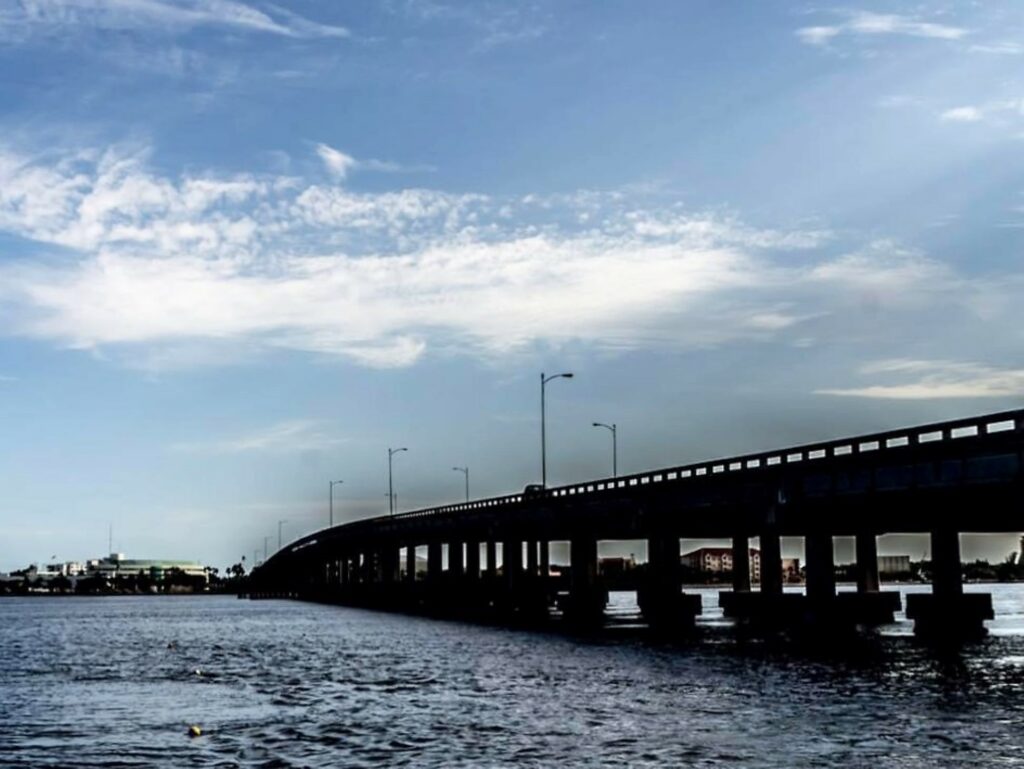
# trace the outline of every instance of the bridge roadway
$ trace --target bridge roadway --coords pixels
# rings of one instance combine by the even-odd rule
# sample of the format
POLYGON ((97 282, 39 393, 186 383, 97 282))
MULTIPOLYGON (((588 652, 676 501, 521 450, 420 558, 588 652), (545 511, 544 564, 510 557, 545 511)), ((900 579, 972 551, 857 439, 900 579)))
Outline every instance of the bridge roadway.
POLYGON ((509 621, 545 618, 556 603, 567 621, 599 623, 608 596, 598 572, 597 544, 602 540, 647 539, 648 559, 638 597, 643 616, 656 628, 686 628, 700 612, 700 597, 681 592, 680 538, 729 539, 733 547, 732 589, 719 596, 726 615, 754 623, 866 624, 887 622, 899 607, 899 593, 879 591, 876 541, 881 534, 917 533, 930 535, 933 564, 932 592, 908 596, 907 613, 921 634, 978 635, 993 614, 990 594, 963 594, 960 564, 960 532, 1024 532, 1024 409, 680 466, 360 520, 321 530, 286 545, 252 573, 249 596, 324 600, 383 609, 480 616, 509 621), (782 592, 781 536, 805 537, 806 596, 782 592), (856 537, 858 591, 836 593, 832 537, 856 537), (550 542, 569 542, 569 576, 554 576, 549 564, 550 542), (749 538, 759 537, 762 576, 759 590, 751 590, 749 538), (416 574, 416 548, 426 550, 426 572, 416 574))

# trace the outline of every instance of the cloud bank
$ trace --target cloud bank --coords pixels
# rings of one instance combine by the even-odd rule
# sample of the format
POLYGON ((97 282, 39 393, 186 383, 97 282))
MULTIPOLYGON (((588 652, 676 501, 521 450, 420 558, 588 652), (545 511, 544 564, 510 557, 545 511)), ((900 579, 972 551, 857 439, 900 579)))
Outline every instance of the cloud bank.
POLYGON ((941 303, 969 314, 992 306, 991 295, 1014 290, 969 280, 923 254, 880 239, 857 249, 832 252, 833 234, 823 228, 757 228, 727 212, 689 211, 673 204, 647 205, 618 191, 507 198, 419 189, 369 193, 292 177, 193 173, 171 178, 149 170, 147 150, 114 148, 30 156, 11 150, 0 152, 0 230, 20 239, 34 255, 0 262, 0 315, 9 334, 118 355, 151 367, 230 362, 225 349, 253 352, 287 349, 343 358, 370 367, 408 367, 428 353, 493 358, 545 346, 580 344, 611 352, 640 348, 681 349, 770 340, 803 347, 863 336, 881 316, 921 318, 941 303))

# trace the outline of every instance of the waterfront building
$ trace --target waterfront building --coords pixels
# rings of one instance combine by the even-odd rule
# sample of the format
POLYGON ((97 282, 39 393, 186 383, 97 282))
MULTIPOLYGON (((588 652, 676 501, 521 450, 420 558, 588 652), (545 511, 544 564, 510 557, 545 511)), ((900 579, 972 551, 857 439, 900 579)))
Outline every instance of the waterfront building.
POLYGON ((910 555, 878 555, 877 560, 879 574, 892 575, 907 574, 911 572, 910 559, 910 555))
POLYGON ((160 559, 128 559, 121 553, 112 553, 109 557, 89 561, 87 567, 87 575, 109 579, 140 574, 161 583, 170 573, 175 571, 189 577, 201 577, 206 581, 210 580, 208 568, 197 562, 191 561, 160 559))
MULTIPOLYGON (((733 569, 733 553, 732 548, 716 547, 704 547, 681 555, 681 565, 700 572, 710 574, 731 573, 733 569)), ((760 551, 755 548, 750 548, 750 570, 751 580, 760 581, 760 551)))

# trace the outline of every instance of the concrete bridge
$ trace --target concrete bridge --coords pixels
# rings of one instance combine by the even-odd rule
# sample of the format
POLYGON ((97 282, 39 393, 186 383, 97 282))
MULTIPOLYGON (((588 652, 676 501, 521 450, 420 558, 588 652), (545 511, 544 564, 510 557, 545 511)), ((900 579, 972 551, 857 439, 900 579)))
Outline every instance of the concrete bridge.
POLYGON ((252 573, 250 597, 294 597, 385 609, 480 617, 513 622, 557 617, 576 623, 599 623, 608 597, 598 572, 598 541, 646 539, 649 559, 637 599, 644 617, 655 628, 687 627, 701 611, 699 597, 681 590, 680 539, 728 539, 733 545, 732 589, 719 595, 725 614, 741 621, 768 624, 867 624, 888 622, 899 607, 899 593, 879 591, 876 540, 882 534, 917 533, 930 535, 934 578, 931 592, 908 596, 907 614, 920 634, 978 635, 992 615, 991 595, 962 592, 959 533, 1024 531, 1024 409, 595 480, 553 488, 529 487, 521 493, 366 519, 321 530, 288 544, 252 573), (805 538, 806 594, 783 593, 780 542, 780 536, 805 538), (835 535, 856 538, 857 592, 836 592, 832 543, 835 535), (571 559, 567 575, 553 576, 549 561, 552 542, 567 542, 571 559), (761 551, 761 589, 750 589, 749 539, 757 536, 761 551), (425 553, 426 569, 417 573, 417 552, 425 553))

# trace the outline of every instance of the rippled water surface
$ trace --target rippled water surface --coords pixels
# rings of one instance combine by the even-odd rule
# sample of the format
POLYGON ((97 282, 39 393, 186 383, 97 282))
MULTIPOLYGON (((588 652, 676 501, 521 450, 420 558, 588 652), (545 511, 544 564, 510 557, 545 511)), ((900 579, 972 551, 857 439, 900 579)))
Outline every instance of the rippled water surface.
MULTIPOLYGON (((821 767, 1024 766, 1024 587, 988 585, 1001 616, 989 638, 958 653, 939 653, 919 645, 897 626, 848 650, 738 640, 731 629, 710 619, 695 642, 662 645, 628 633, 578 638, 283 601, 249 602, 228 597, 0 598, 0 767, 87 766, 592 766, 821 767), (189 739, 187 725, 201 724, 203 737, 189 739)), ((704 592, 710 610, 715 592, 704 592)))

